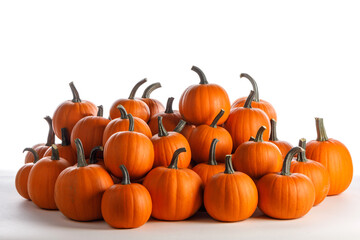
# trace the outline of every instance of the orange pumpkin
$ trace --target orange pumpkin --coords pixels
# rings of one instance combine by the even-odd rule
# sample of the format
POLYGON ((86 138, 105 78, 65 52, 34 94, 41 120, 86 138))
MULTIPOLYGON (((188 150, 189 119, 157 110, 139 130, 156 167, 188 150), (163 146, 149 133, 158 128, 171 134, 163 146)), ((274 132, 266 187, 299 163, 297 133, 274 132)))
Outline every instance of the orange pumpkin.
POLYGON ((329 173, 330 179, 330 189, 328 195, 336 195, 341 193, 346 190, 349 186, 352 180, 353 174, 353 168, 352 159, 350 154, 346 146, 339 141, 332 138, 328 138, 326 132, 323 122, 323 118, 316 118, 317 139, 309 142, 306 146, 307 147, 306 156, 308 158, 321 163, 326 167, 329 173))
POLYGON ((141 100, 146 103, 149 108, 150 112, 150 118, 156 114, 164 111, 165 109, 163 105, 160 101, 156 99, 150 98, 150 94, 156 89, 160 88, 161 86, 162 85, 158 82, 150 85, 144 90, 141 100))
POLYGON ((225 122, 229 115, 230 109, 230 101, 228 95, 224 89, 220 86, 216 84, 209 84, 204 74, 198 67, 194 66, 191 69, 199 75, 200 79, 200 83, 197 85, 192 85, 187 88, 182 94, 179 101, 179 110, 183 118, 188 122, 192 124, 197 125, 205 124, 210 125, 214 119, 221 109, 225 111, 223 116, 218 120, 218 124, 220 125, 225 122))
POLYGON ((145 121, 147 123, 150 118, 150 110, 147 104, 141 100, 139 99, 135 99, 135 94, 139 87, 147 81, 146 79, 143 79, 134 86, 128 98, 129 99, 119 99, 114 102, 111 107, 110 112, 110 119, 114 119, 120 117, 120 113, 117 107, 120 103, 126 109, 128 113, 132 114, 134 117, 138 117, 145 121))
POLYGON ((277 123, 275 119, 270 119, 271 129, 269 141, 275 144, 280 150, 282 154, 283 158, 284 158, 289 150, 293 147, 290 143, 286 141, 282 141, 278 139, 277 135, 277 131, 276 129, 277 123))
MULTIPOLYGON (((241 73, 240 78, 244 77, 248 79, 252 85, 253 86, 253 90, 255 93, 254 99, 253 100, 252 107, 261 109, 262 110, 266 113, 269 118, 270 119, 274 119, 276 122, 277 118, 277 115, 275 110, 273 106, 268 102, 259 98, 259 93, 257 84, 255 80, 249 75, 245 73, 241 73)), ((242 107, 243 107, 246 101, 246 97, 244 97, 237 99, 231 106, 231 108, 242 107)))
POLYGON ((188 218, 195 214, 202 204, 203 184, 201 178, 193 171, 187 168, 178 168, 177 165, 179 154, 186 151, 186 148, 181 148, 175 151, 170 165, 167 167, 160 166, 155 168, 149 172, 144 181, 143 184, 148 190, 151 196, 153 206, 152 213, 152 217, 161 220, 183 220, 188 218))
POLYGON ((314 203, 315 199, 315 190, 314 185, 308 177, 300 173, 290 173, 290 169, 291 161, 295 154, 305 151, 299 147, 294 147, 289 151, 284 160, 282 170, 280 173, 270 173, 264 176, 257 182, 257 186, 259 195, 259 202, 258 206, 262 212, 271 217, 279 219, 293 219, 302 217, 310 210, 314 203))
POLYGON ((70 84, 69 83, 73 96, 73 100, 68 100, 59 105, 55 111, 53 117, 52 123, 54 131, 57 137, 61 139, 61 129, 66 128, 70 134, 73 128, 78 121, 83 118, 87 116, 95 116, 97 112, 97 106, 90 101, 82 100, 80 99, 79 94, 72 81, 70 84))
POLYGON ((77 149, 78 165, 69 167, 62 171, 56 182, 54 196, 57 207, 66 217, 78 221, 90 221, 100 219, 102 218, 101 209, 101 202, 102 196, 106 189, 107 189, 114 184, 109 174, 100 166, 96 164, 88 165, 85 160, 84 152, 81 141, 79 139, 75 139, 77 149))
MULTIPOLYGON (((313 183, 315 188, 315 199, 314 206, 320 203, 324 200, 328 193, 330 188, 330 179, 329 174, 326 168, 320 163, 306 158, 305 152, 301 152, 297 157, 297 160, 294 159, 291 164, 291 167, 290 171, 294 173, 301 173, 309 177, 313 183)), ((299 142, 299 146, 305 150, 306 146, 306 141, 303 137, 299 142)))
POLYGON ((129 175, 125 166, 121 164, 120 168, 122 172, 123 178, 121 183, 114 185, 107 189, 103 195, 101 205, 102 214, 105 221, 111 226, 115 228, 136 228, 141 226, 147 222, 151 215, 152 205, 151 197, 147 189, 143 185, 136 183, 131 183, 129 175))
POLYGON ((269 173, 278 172, 281 170, 282 162, 283 158, 281 153, 278 147, 274 144, 270 142, 263 142, 263 134, 266 128, 265 126, 261 126, 258 131, 256 137, 253 141, 248 141, 240 145, 236 150, 233 157, 234 157, 233 163, 235 170, 245 173, 254 179, 258 179, 265 175, 269 173))

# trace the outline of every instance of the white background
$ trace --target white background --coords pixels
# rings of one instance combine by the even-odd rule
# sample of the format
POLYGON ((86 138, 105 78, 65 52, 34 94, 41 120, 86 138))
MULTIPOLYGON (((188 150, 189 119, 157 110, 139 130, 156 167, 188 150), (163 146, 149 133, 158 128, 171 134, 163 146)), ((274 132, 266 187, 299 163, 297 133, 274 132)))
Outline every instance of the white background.
MULTIPOLYGON (((72 98, 68 83, 74 81, 82 99, 93 101, 97 105, 104 104, 106 117, 113 101, 119 98, 127 98, 134 83, 147 76, 149 83, 160 81, 164 87, 155 91, 152 96, 159 99, 165 104, 167 97, 174 96, 176 110, 180 95, 187 86, 198 83, 198 76, 190 70, 192 64, 201 67, 210 82, 221 84, 227 91, 232 101, 249 93, 251 86, 247 80, 238 78, 241 72, 248 73, 257 80, 261 98, 272 103, 278 114, 278 138, 297 144, 299 138, 304 137, 310 140, 316 137, 314 117, 323 117, 328 135, 341 141, 349 148, 353 158, 355 174, 360 174, 359 155, 359 97, 358 91, 360 54, 359 9, 355 1, 291 1, 180 1, 176 3, 164 1, 21 1, 0 1, 0 68, 2 113, 1 118, 1 170, 17 170, 24 162, 23 148, 46 141, 47 125, 43 117, 53 113, 59 103, 72 98)), ((143 86, 137 96, 141 96, 143 86)))

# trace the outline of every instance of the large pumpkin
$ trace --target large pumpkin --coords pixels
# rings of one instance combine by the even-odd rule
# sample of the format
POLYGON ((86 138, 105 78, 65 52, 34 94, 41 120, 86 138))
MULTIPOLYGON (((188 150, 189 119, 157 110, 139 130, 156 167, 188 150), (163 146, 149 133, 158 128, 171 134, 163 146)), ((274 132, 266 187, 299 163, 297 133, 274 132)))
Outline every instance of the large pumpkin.
POLYGON ((141 100, 146 103, 149 108, 150 112, 150 120, 151 118, 151 117, 160 112, 163 112, 165 109, 163 105, 160 101, 156 99, 150 98, 150 94, 156 89, 160 88, 161 86, 162 85, 158 82, 150 85, 144 90, 141 100))
POLYGON ((269 136, 269 141, 273 143, 278 147, 282 154, 283 158, 285 158, 285 157, 288 152, 293 147, 289 142, 285 141, 279 140, 277 136, 277 132, 276 127, 277 129, 277 123, 275 119, 270 119, 271 126, 270 137, 269 136))

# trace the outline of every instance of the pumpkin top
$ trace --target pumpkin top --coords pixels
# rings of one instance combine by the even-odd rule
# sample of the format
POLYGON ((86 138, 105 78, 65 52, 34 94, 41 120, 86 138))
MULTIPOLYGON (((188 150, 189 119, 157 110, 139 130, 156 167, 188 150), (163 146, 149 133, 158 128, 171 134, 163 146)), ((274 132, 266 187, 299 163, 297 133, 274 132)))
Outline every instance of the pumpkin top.
POLYGON ((169 114, 174 113, 172 106, 173 104, 174 99, 173 97, 169 97, 167 101, 165 112, 165 113, 169 114))
POLYGON ((304 149, 300 147, 294 147, 287 153, 283 162, 282 170, 280 174, 280 175, 287 176, 291 175, 290 170, 291 162, 295 154, 300 154, 298 153, 304 152, 304 149))
POLYGON ((265 126, 261 126, 257 132, 256 137, 253 141, 256 142, 263 142, 263 134, 266 129, 266 128, 265 126))
POLYGON ((55 143, 55 135, 52 124, 52 120, 51 117, 47 116, 44 119, 46 120, 49 126, 49 130, 46 144, 45 145, 50 147, 51 146, 55 143))
POLYGON ((306 140, 305 138, 301 138, 299 141, 299 147, 303 148, 304 150, 304 151, 300 152, 297 156, 297 161, 300 162, 308 162, 308 160, 307 160, 305 152, 306 150, 306 140))
POLYGON ((186 148, 180 148, 176 150, 173 155, 172 158, 170 165, 169 164, 168 168, 173 169, 178 169, 178 158, 180 153, 185 152, 186 152, 186 148))
POLYGON ((58 160, 60 159, 58 147, 54 144, 51 146, 52 150, 51 160, 58 160))
POLYGON ((162 87, 160 83, 159 82, 155 82, 157 83, 154 83, 150 85, 145 89, 143 93, 142 98, 150 98, 150 95, 154 90, 159 88, 162 87))
POLYGON ((83 146, 81 141, 78 137, 77 139, 76 137, 75 142, 77 153, 77 167, 86 167, 88 165, 85 160, 85 156, 83 146))
POLYGON ((177 125, 174 129, 173 131, 179 133, 183 130, 186 124, 186 123, 187 122, 182 119, 180 119, 179 123, 177 125))
POLYGON ((70 143, 70 138, 69 133, 67 129, 68 128, 61 128, 61 133, 62 141, 61 145, 64 146, 68 146, 72 143, 70 143))
POLYGON ((217 124, 221 117, 224 115, 225 112, 222 108, 220 111, 214 119, 210 126, 211 127, 216 128, 217 126, 217 124))
POLYGON ((128 119, 127 112, 124 106, 120 104, 117 106, 117 108, 120 112, 120 118, 123 119, 128 119))
POLYGON ((200 83, 198 84, 208 84, 208 82, 205 75, 201 69, 195 66, 192 66, 191 70, 195 72, 199 75, 200 79, 200 83))
POLYGON ((249 75, 245 73, 241 73, 240 76, 240 78, 243 78, 244 77, 248 79, 252 85, 253 89, 253 90, 255 94, 253 101, 258 102, 260 101, 259 97, 259 93, 257 84, 255 80, 249 75))
POLYGON ((25 148, 23 151, 23 152, 28 151, 32 153, 34 157, 34 162, 33 160, 34 165, 39 159, 39 156, 37 152, 32 148, 25 148))
POLYGON ((276 120, 272 118, 270 121, 271 127, 271 129, 269 141, 279 141, 278 137, 277 136, 277 132, 276 128, 277 124, 276 120))
POLYGON ((89 164, 96 164, 98 162, 97 158, 97 154, 99 151, 103 152, 103 150, 104 150, 102 146, 97 146, 95 147, 91 150, 89 160, 89 164))
POLYGON ((162 116, 158 116, 158 136, 161 137, 168 136, 169 134, 163 125, 162 121, 163 117, 162 116))
POLYGON ((316 123, 317 135, 317 139, 315 140, 319 141, 324 142, 322 141, 327 141, 328 139, 324 125, 323 120, 323 118, 317 118, 319 117, 315 118, 316 123))
POLYGON ((251 90, 250 93, 245 102, 243 108, 252 108, 251 104, 253 100, 255 94, 253 90, 251 90))
POLYGON ((210 147, 209 158, 208 165, 217 165, 217 162, 215 156, 216 144, 220 141, 216 138, 214 138, 211 143, 210 147))
POLYGON ((71 82, 69 83, 73 96, 72 102, 74 103, 78 103, 82 102, 80 98, 79 94, 73 82, 71 82))
POLYGON ((131 184, 130 179, 130 178, 127 168, 126 169, 125 165, 121 164, 123 165, 120 165, 120 168, 122 173, 123 179, 122 177, 121 185, 126 185, 131 184))
POLYGON ((146 82, 147 80, 145 77, 144 79, 138 82, 133 88, 128 98, 129 99, 134 99, 135 97, 136 92, 140 86, 146 82))
POLYGON ((98 108, 97 116, 99 117, 103 117, 103 105, 99 105, 98 108))
POLYGON ((225 160, 225 169, 224 173, 227 174, 234 174, 235 172, 233 168, 232 161, 232 155, 228 154, 230 155, 226 155, 225 160))

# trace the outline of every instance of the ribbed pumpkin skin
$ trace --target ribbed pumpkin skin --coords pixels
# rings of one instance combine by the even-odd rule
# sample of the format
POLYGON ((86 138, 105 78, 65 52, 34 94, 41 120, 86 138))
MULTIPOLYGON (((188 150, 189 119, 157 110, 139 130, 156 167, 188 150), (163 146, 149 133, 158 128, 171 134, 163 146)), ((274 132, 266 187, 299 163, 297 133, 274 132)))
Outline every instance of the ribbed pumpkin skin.
POLYGON ((353 166, 351 156, 346 146, 339 141, 331 138, 326 141, 318 141, 314 140, 307 143, 306 148, 306 158, 319 162, 324 165, 327 169, 329 173, 330 179, 330 189, 328 195, 336 195, 341 193, 346 190, 349 186, 352 180, 353 174, 353 166))
MULTIPOLYGON (((38 154, 40 159, 44 156, 45 152, 50 148, 51 150, 51 146, 47 146, 44 144, 39 144, 38 146, 34 145, 36 146, 32 147, 38 154)), ((25 156, 25 164, 29 163, 33 163, 34 161, 34 157, 32 153, 31 152, 27 152, 25 156)))
POLYGON ((243 173, 239 172, 236 172, 232 174, 219 173, 213 176, 205 186, 204 197, 204 202, 206 210, 211 217, 219 221, 231 222, 244 220, 250 217, 254 212, 257 206, 258 200, 258 193, 255 184, 250 177, 243 173))
POLYGON ((28 192, 27 184, 28 182, 28 178, 31 168, 35 165, 32 163, 27 163, 21 167, 18 171, 15 178, 15 184, 17 191, 20 195, 26 199, 31 200, 29 195, 28 192))
POLYGON ((222 163, 215 165, 210 165, 206 163, 200 163, 193 167, 192 170, 198 174, 202 180, 205 186, 212 177, 213 176, 218 173, 226 171, 225 170, 225 165, 222 163))
POLYGON ((101 208, 101 202, 102 196, 106 189, 107 189, 114 184, 109 174, 101 167, 95 164, 84 167, 70 167, 61 172, 56 182, 54 195, 56 204, 59 210, 68 218, 79 221, 90 221, 100 219, 102 219, 101 208))
POLYGON ((161 102, 155 99, 149 98, 141 98, 140 100, 144 102, 149 107, 150 113, 149 119, 151 119, 151 117, 158 113, 165 111, 165 108, 161 102))
POLYGON ((268 141, 276 145, 279 149, 282 155, 283 160, 284 159, 286 155, 293 147, 291 144, 286 141, 282 141, 278 140, 280 141, 268 141))
MULTIPOLYGON (((262 110, 266 113, 269 118, 269 119, 273 119, 277 120, 277 115, 275 110, 273 106, 268 102, 264 100, 260 100, 259 102, 253 101, 252 104, 251 104, 253 108, 257 108, 262 110)), ((239 107, 243 107, 245 102, 246 102, 246 97, 245 97, 237 99, 231 106, 231 110, 232 109, 239 107)))
POLYGON ((143 184, 148 190, 151 196, 153 205, 152 213, 152 217, 161 220, 183 220, 188 218, 195 214, 202 204, 203 200, 203 183, 199 176, 193 171, 187 168, 181 169, 171 169, 164 167, 157 167, 148 173, 144 180, 143 184))
POLYGON ((135 117, 139 117, 140 118, 146 122, 150 119, 150 110, 146 103, 140 100, 136 99, 120 99, 116 101, 115 101, 111 107, 110 110, 110 118, 112 119, 119 118, 121 114, 117 108, 117 107, 120 103, 126 110, 126 112, 131 114, 135 117))
POLYGON ((119 184, 114 185, 107 189, 103 195, 101 205, 102 214, 105 221, 111 226, 115 228, 136 228, 141 226, 147 222, 151 215, 152 208, 152 204, 151 197, 149 193, 145 187, 140 184, 134 183, 125 185, 119 184))
MULTIPOLYGON (((59 152, 59 156, 64 159, 70 163, 70 165, 74 165, 77 161, 77 159, 76 150, 75 152, 71 145, 65 146, 60 145, 62 144, 56 144, 56 146, 59 152)), ((44 153, 44 157, 48 157, 47 156, 51 157, 52 153, 52 149, 50 146, 47 151, 44 153)))
POLYGON ((310 178, 310 179, 313 183, 315 188, 315 200, 314 205, 316 205, 320 203, 324 200, 328 193, 330 188, 330 178, 327 170, 323 165, 318 162, 308 159, 307 162, 299 162, 295 160, 292 161, 290 171, 294 173, 301 173, 305 175, 310 178))
POLYGON ((315 192, 314 185, 308 177, 302 174, 297 173, 293 173, 289 176, 284 176, 277 173, 270 173, 261 178, 257 183, 257 187, 259 195, 259 202, 258 206, 262 212, 271 217, 279 219, 295 219, 304 216, 312 207, 315 200, 315 192))
POLYGON ((173 110, 173 113, 168 113, 162 112, 154 115, 150 120, 148 124, 152 133, 152 135, 158 134, 159 130, 158 127, 158 117, 162 116, 162 122, 166 130, 172 131, 177 125, 182 118, 181 115, 178 110, 173 110))

